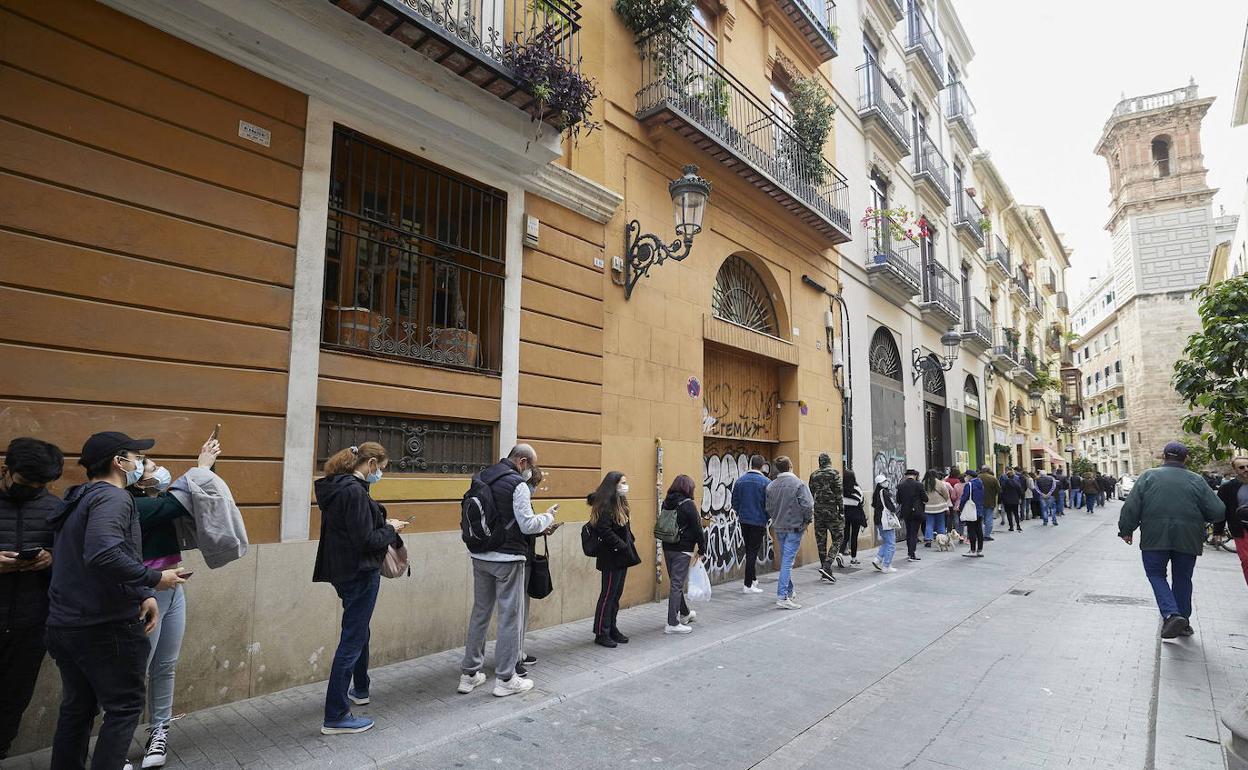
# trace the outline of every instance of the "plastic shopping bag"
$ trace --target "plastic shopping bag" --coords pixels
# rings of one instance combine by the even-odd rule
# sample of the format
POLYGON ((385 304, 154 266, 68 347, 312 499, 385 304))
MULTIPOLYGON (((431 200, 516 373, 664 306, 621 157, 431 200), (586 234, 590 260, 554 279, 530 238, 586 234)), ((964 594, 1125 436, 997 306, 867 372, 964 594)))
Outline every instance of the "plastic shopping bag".
POLYGON ((708 574, 700 558, 690 567, 686 592, 686 598, 690 601, 699 602, 710 601, 712 593, 712 589, 708 574))

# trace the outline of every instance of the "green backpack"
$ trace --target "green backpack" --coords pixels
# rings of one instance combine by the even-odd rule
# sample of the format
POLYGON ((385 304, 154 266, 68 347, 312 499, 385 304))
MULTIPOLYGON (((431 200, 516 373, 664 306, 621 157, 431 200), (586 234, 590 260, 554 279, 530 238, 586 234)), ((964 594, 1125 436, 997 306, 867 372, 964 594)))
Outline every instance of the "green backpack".
POLYGON ((661 508, 657 515, 656 522, 653 532, 655 538, 664 543, 679 543, 678 511, 674 509, 661 508))

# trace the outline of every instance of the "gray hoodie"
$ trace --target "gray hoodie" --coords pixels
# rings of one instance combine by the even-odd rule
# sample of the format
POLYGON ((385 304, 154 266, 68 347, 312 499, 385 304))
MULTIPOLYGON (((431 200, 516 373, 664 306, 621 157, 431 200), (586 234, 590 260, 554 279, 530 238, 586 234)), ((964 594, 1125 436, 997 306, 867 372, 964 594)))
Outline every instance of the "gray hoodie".
POLYGON ((766 511, 772 522, 772 526, 777 533, 802 531, 813 521, 814 503, 813 497, 806 483, 791 472, 781 473, 766 487, 766 511))

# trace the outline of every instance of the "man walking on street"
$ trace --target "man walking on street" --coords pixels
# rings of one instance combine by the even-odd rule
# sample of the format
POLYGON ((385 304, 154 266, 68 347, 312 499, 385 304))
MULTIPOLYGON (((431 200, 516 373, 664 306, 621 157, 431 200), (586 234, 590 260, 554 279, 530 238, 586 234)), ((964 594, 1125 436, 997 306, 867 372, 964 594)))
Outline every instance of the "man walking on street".
POLYGON ((1142 472, 1120 514, 1119 535, 1127 544, 1132 544, 1134 530, 1140 529, 1140 546, 1145 572, 1152 587, 1163 622, 1160 638, 1169 639, 1194 633, 1190 627, 1192 587, 1192 576, 1197 558, 1202 552, 1207 524, 1224 520, 1225 505, 1200 476, 1186 469, 1187 448, 1179 442, 1169 442, 1163 450, 1163 466, 1142 472), (1167 564, 1172 571, 1171 581, 1167 583, 1167 564))
POLYGON ((926 517, 925 508, 928 497, 919 479, 919 471, 912 469, 908 469, 902 482, 898 485, 896 496, 899 516, 906 525, 908 561, 918 561, 917 548, 919 536, 923 529, 926 517))
POLYGON ((844 566, 843 558, 839 551, 844 535, 843 485, 839 473, 833 468, 830 456, 826 453, 821 453, 818 458, 819 467, 809 476, 809 488, 814 501, 814 534, 820 562, 819 572, 823 583, 835 583, 836 579, 832 571, 834 559, 837 566, 844 566))
POLYGON ((1046 472, 1042 472, 1035 480, 1035 488, 1040 500, 1043 524, 1047 527, 1051 519, 1053 525, 1057 527, 1057 508, 1058 482, 1054 477, 1046 472))
MULTIPOLYGON (((1021 532, 1021 521, 1019 515, 1019 509, 1024 499, 1024 489, 1025 479, 1011 467, 1007 469, 1006 474, 999 479, 1001 489, 1000 496, 1001 503, 1005 510, 1006 518, 1010 531, 1015 531, 1016 525, 1021 532)), ((991 536, 986 533, 985 540, 992 540, 991 536)))
POLYGON ((1231 464, 1233 476, 1220 485, 1217 493, 1225 507, 1225 525, 1218 525, 1215 529, 1215 534, 1222 536, 1228 528, 1234 541, 1246 582, 1248 582, 1248 522, 1248 456, 1241 456, 1233 459, 1231 464))
POLYGON ((1057 491, 1055 495, 1055 512, 1057 516, 1064 516, 1064 509, 1067 504, 1066 498, 1069 487, 1069 479, 1062 469, 1058 468, 1055 473, 1054 477, 1057 483, 1057 491))
POLYGON ((767 461, 760 455, 756 454, 750 457, 750 470, 734 482, 731 497, 731 504, 738 517, 745 543, 745 567, 743 593, 762 593, 763 589, 758 586, 756 575, 758 556, 762 544, 767 535, 768 516, 766 509, 766 490, 770 481, 762 471, 767 461))
POLYGON ((793 473, 791 460, 785 456, 775 458, 777 476, 766 489, 766 509, 775 533, 781 557, 777 594, 777 607, 784 609, 800 609, 801 605, 794 601, 795 592, 791 577, 792 568, 805 530, 813 520, 814 510, 814 501, 808 486, 793 473))
POLYGON ((982 534, 985 539, 991 535, 991 525, 994 520, 1002 489, 999 480, 988 466, 982 466, 977 476, 983 488, 983 505, 988 514, 983 522, 984 528, 982 534))
POLYGON ((1093 515, 1095 505, 1098 499, 1099 491, 1096 476, 1091 473, 1085 473, 1082 479, 1083 499, 1088 513, 1093 515))
POLYGON ((1069 477, 1070 493, 1070 507, 1077 510, 1083 506, 1082 491, 1083 478, 1073 470, 1069 477))

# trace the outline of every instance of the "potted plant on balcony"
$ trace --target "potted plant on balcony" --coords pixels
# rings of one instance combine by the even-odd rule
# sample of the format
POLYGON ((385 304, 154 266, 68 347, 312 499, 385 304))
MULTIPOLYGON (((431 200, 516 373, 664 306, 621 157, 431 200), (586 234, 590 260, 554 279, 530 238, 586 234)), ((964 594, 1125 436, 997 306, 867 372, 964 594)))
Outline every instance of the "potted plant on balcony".
POLYGON ((639 39, 655 31, 661 30, 674 31, 687 29, 692 19, 694 0, 614 0, 614 10, 628 29, 639 39))
POLYGON ((816 188, 821 187, 826 180, 829 168, 823 158, 823 149, 831 130, 836 109, 822 85, 815 77, 798 78, 792 82, 789 102, 792 113, 791 135, 786 133, 780 149, 782 158, 787 160, 791 168, 802 170, 802 181, 816 188))
POLYGON ((986 234, 990 233, 992 229, 991 219, 985 215, 978 218, 977 223, 982 232, 986 234))
POLYGON ((541 139, 543 122, 549 121, 576 143, 583 131, 587 134, 599 128, 599 124, 591 120, 592 102, 601 95, 596 81, 580 74, 579 61, 574 62, 562 55, 558 40, 562 32, 556 24, 550 24, 528 39, 508 42, 504 51, 504 62, 510 67, 520 86, 535 98, 539 107, 532 117, 538 125, 536 138, 541 139))
POLYGON ((859 223, 867 232, 872 233, 871 242, 874 247, 873 262, 881 265, 888 261, 887 249, 890 243, 909 241, 914 242, 918 237, 928 237, 928 226, 926 218, 915 219, 913 213, 903 205, 888 209, 868 207, 859 223))

